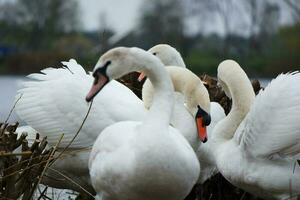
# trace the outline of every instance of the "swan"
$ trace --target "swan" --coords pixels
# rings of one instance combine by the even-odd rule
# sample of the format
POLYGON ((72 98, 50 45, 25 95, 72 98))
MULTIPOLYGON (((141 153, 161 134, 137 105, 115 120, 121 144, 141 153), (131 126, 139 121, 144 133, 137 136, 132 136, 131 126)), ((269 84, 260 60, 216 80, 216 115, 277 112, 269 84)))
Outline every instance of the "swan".
POLYGON ((300 126, 299 121, 300 103, 300 92, 299 88, 300 76, 299 72, 295 72, 286 74, 281 74, 275 79, 262 91, 258 94, 256 98, 249 79, 238 63, 232 60, 226 60, 218 65, 218 79, 227 96, 232 97, 232 108, 229 114, 215 126, 211 139, 214 151, 214 157, 218 169, 226 179, 236 186, 265 199, 289 199, 295 197, 300 194, 300 168, 295 166, 300 150, 300 126))
POLYGON ((118 78, 132 71, 143 71, 149 78, 153 84, 155 92, 152 104, 145 118, 140 121, 125 121, 113 124, 101 132, 93 146, 90 156, 89 167, 93 186, 103 200, 114 200, 123 199, 138 200, 142 199, 149 200, 169 200, 183 199, 190 191, 197 180, 199 174, 200 168, 198 160, 192 148, 183 136, 175 129, 169 126, 174 100, 172 83, 168 75, 159 59, 148 52, 138 48, 131 48, 120 47, 110 50, 101 56, 94 69, 94 74, 95 80, 91 89, 85 99, 90 102, 101 91, 106 88, 106 84, 113 79, 118 78))
MULTIPOLYGON (((207 135, 206 130, 202 130, 202 120, 205 120, 208 125, 211 120, 209 115, 210 111, 210 106, 209 95, 207 90, 199 78, 193 73, 189 70, 185 68, 181 68, 176 66, 167 66, 166 69, 171 78, 174 88, 175 92, 179 92, 179 95, 176 94, 175 103, 172 113, 170 124, 177 128, 181 133, 187 140, 194 150, 196 150, 200 144, 200 139, 203 143, 207 141, 207 135), (203 119, 198 117, 198 113, 202 113, 203 119), (184 102, 187 102, 185 107, 184 102)), ((145 108, 148 109, 150 108, 153 100, 153 96, 155 93, 153 86, 148 78, 143 85, 142 96, 145 108)))
MULTIPOLYGON (((35 135, 38 131, 42 136, 47 136, 48 146, 54 146, 64 132, 64 137, 59 147, 64 148, 74 136, 84 119, 89 107, 84 98, 89 89, 93 77, 84 70, 74 59, 70 59, 69 62, 61 62, 65 66, 57 69, 53 68, 48 68, 43 70, 39 73, 29 75, 30 80, 23 83, 23 88, 19 90, 16 99, 22 96, 16 105, 16 111, 19 117, 31 127, 21 127, 16 130, 20 132, 26 131, 29 134, 27 138, 35 139, 35 135)), ((89 114, 82 128, 80 133, 70 147, 72 151, 68 151, 59 161, 55 162, 52 167, 66 175, 91 193, 95 193, 89 180, 88 164, 89 154, 90 150, 82 150, 88 147, 91 148, 100 131, 106 127, 119 121, 140 119, 145 117, 145 110, 142 101, 136 97, 132 91, 122 84, 116 81, 111 81, 103 91, 95 98, 89 114), (124 100, 119 101, 120 97, 124 100)), ((47 176, 41 182, 55 188, 70 189, 81 192, 83 190, 69 181, 63 181, 61 176, 48 170, 47 176)))
MULTIPOLYGON (((184 135, 196 152, 196 154, 200 162, 201 168, 200 174, 199 178, 198 183, 203 183, 209 178, 216 174, 218 171, 214 160, 212 154, 213 151, 210 139, 213 130, 215 126, 219 121, 225 117, 225 113, 223 108, 216 102, 211 102, 210 106, 211 124, 207 128, 207 136, 208 140, 205 144, 201 145, 196 138, 196 130, 193 116, 190 114, 194 112, 189 111, 185 105, 185 96, 181 91, 177 91, 175 97, 175 103, 171 120, 171 124, 178 129, 184 135)), ((173 47, 169 45, 165 44, 159 44, 147 50, 151 53, 159 58, 166 67, 171 66, 175 66, 183 68, 187 68, 182 58, 180 53, 173 47)), ((151 94, 146 94, 152 92, 149 88, 149 81, 146 81, 144 87, 143 85, 142 97, 146 108, 149 107, 149 102, 147 102, 151 100, 151 94)), ((187 81, 191 78, 188 76, 180 75, 180 79, 187 81)), ((174 79, 173 82, 176 91, 176 86, 181 84, 174 79)))

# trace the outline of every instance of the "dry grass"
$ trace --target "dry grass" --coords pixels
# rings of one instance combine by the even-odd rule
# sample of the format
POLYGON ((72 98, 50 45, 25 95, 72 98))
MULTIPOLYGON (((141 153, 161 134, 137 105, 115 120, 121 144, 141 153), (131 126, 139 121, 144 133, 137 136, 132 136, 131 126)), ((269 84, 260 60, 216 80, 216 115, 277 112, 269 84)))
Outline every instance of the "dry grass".
POLYGON ((29 146, 26 139, 27 135, 26 133, 22 133, 19 138, 17 133, 15 132, 18 126, 18 123, 10 125, 6 123, 0 123, 0 168, 1 178, 0 176, 1 183, 0 194, 1 198, 10 199, 15 199, 20 198, 23 200, 31 199, 33 195, 37 185, 42 176, 43 171, 44 171, 48 161, 51 159, 55 150, 54 148, 46 149, 47 143, 46 138, 40 139, 38 133, 33 144, 29 146))

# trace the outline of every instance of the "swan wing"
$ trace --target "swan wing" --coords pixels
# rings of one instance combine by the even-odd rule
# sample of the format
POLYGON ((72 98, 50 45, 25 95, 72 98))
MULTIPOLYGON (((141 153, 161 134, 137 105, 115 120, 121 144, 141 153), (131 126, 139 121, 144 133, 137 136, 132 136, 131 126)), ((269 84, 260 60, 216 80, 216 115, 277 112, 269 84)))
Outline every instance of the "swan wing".
MULTIPOLYGON (((16 98, 20 98, 20 99, 16 106, 16 111, 20 118, 37 131, 43 135, 47 135, 49 143, 56 143, 63 132, 65 134, 62 145, 66 145, 73 137, 81 125, 76 122, 82 122, 88 109, 88 105, 84 101, 83 91, 87 91, 84 87, 87 80, 92 81, 81 66, 77 64, 75 60, 72 59, 68 62, 62 62, 66 67, 58 68, 47 68, 38 73, 30 74, 28 78, 32 79, 23 83, 23 88, 19 90, 16 98), (73 105, 78 105, 79 107, 73 105)), ((82 144, 88 143, 87 139, 79 137, 81 139, 74 142, 75 146, 82 144)))
MULTIPOLYGON (((63 132, 65 136, 60 146, 64 147, 71 141, 81 125, 89 109, 89 105, 85 101, 85 97, 89 90, 94 78, 87 74, 83 68, 72 59, 68 62, 62 62, 66 66, 58 69, 52 68, 48 68, 43 70, 39 73, 28 75, 31 80, 23 83, 23 88, 19 90, 16 98, 23 95, 16 106, 16 110, 21 119, 44 136, 47 136, 49 144, 52 145, 56 143, 63 132)), ((141 110, 144 110, 142 103, 128 88, 116 81, 111 81, 95 98, 89 114, 79 134, 70 147, 84 147, 91 146, 104 128, 118 121, 141 117, 141 110)))
POLYGON ((254 156, 263 157, 272 157, 272 155, 289 156, 293 156, 300 152, 300 107, 300 90, 299 86, 300 80, 300 72, 292 72, 294 73, 281 74, 268 85, 265 89, 258 94, 250 111, 237 130, 235 137, 243 148, 248 151, 254 156))

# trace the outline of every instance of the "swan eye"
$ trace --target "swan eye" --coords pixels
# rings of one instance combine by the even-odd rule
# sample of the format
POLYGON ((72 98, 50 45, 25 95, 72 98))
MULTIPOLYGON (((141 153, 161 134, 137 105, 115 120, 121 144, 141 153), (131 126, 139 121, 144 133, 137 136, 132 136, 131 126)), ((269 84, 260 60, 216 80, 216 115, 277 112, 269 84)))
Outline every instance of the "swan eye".
POLYGON ((156 56, 158 54, 155 52, 152 54, 156 56))
POLYGON ((211 122, 211 118, 209 114, 207 115, 203 118, 205 126, 209 126, 211 122))
POLYGON ((108 66, 112 63, 111 62, 109 59, 106 63, 105 61, 105 64, 97 69, 93 74, 93 76, 95 79, 95 81, 99 81, 97 80, 98 78, 98 73, 99 73, 103 74, 106 78, 107 76, 106 71, 108 66))

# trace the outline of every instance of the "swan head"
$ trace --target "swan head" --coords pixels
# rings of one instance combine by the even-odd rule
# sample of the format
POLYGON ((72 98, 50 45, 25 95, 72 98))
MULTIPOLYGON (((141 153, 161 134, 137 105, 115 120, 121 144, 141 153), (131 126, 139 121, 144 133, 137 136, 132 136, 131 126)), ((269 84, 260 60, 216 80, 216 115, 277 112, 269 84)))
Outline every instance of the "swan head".
POLYGON ((218 77, 218 81, 225 93, 230 99, 232 96, 231 92, 229 88, 232 88, 231 85, 237 84, 237 85, 245 83, 245 80, 250 83, 249 79, 244 71, 236 61, 232 60, 225 60, 219 64, 218 69, 217 75, 218 77))
MULTIPOLYGON (((129 73, 130 72, 135 71, 141 69, 141 67, 149 65, 152 61, 157 62, 162 65, 160 61, 154 56, 148 52, 144 51, 141 49, 133 47, 132 48, 122 47, 118 47, 113 49, 112 49, 107 52, 100 57, 94 68, 93 72, 94 82, 91 89, 86 97, 86 102, 90 102, 107 83, 112 80, 116 79, 129 73), (146 53, 150 56, 145 56, 146 53)), ((147 67, 145 71, 147 74, 147 67)))
MULTIPOLYGON (((200 79, 197 76, 197 80, 193 83, 187 85, 185 89, 186 91, 185 93, 187 110, 191 113, 195 120, 199 138, 204 144, 207 140, 207 132, 206 127, 210 125, 211 121, 210 110, 210 101, 209 94, 206 88, 200 79)), ((191 77, 187 77, 184 81, 188 81, 191 77)), ((175 88, 178 86, 174 86, 175 88)))
POLYGON ((251 105, 255 98, 255 94, 251 83, 247 75, 243 69, 242 69, 238 63, 233 60, 225 60, 219 64, 217 72, 218 80, 218 81, 225 93, 228 97, 233 99, 234 103, 237 107, 237 105, 245 110, 248 106, 245 105, 251 105))
MULTIPOLYGON (((207 140, 206 126, 210 124, 211 120, 210 113, 210 102, 209 95, 207 90, 199 78, 193 73, 189 70, 185 68, 181 68, 173 66, 167 66, 166 69, 170 76, 174 87, 175 92, 179 92, 184 96, 185 106, 187 110, 195 120, 196 125, 199 137, 202 142, 206 142, 207 140)), ((150 81, 147 79, 143 86, 142 95, 143 100, 145 108, 149 109, 152 103, 154 91, 153 87, 150 81)))
MULTIPOLYGON (((94 81, 91 89, 86 97, 86 101, 89 102, 95 97, 98 93, 111 79, 115 78, 115 76, 117 69, 116 65, 117 66, 121 65, 122 62, 128 53, 127 48, 121 47, 119 47, 112 50, 110 50, 101 56, 98 61, 95 67, 94 68, 93 73, 94 81)), ((122 71, 122 68, 118 68, 121 69, 122 71)))
POLYGON ((241 68, 238 63, 233 60, 225 60, 219 64, 218 68, 218 72, 217 77, 218 75, 218 81, 226 95, 227 96, 230 98, 231 98, 231 94, 229 88, 228 80, 231 80, 240 77, 241 74, 243 74, 243 70, 241 70, 241 68))
MULTIPOLYGON (((186 66, 184 62, 180 53, 173 47, 167 44, 158 44, 149 49, 148 52, 152 53, 154 55, 158 58, 159 58, 162 63, 166 66, 176 66, 186 68, 186 66)), ((142 81, 145 77, 145 74, 143 73, 142 72, 138 78, 138 81, 142 81)))
POLYGON ((160 59, 162 63, 166 66, 176 66, 186 68, 185 64, 182 58, 180 53, 173 47, 167 44, 159 44, 149 49, 148 51, 160 59))

